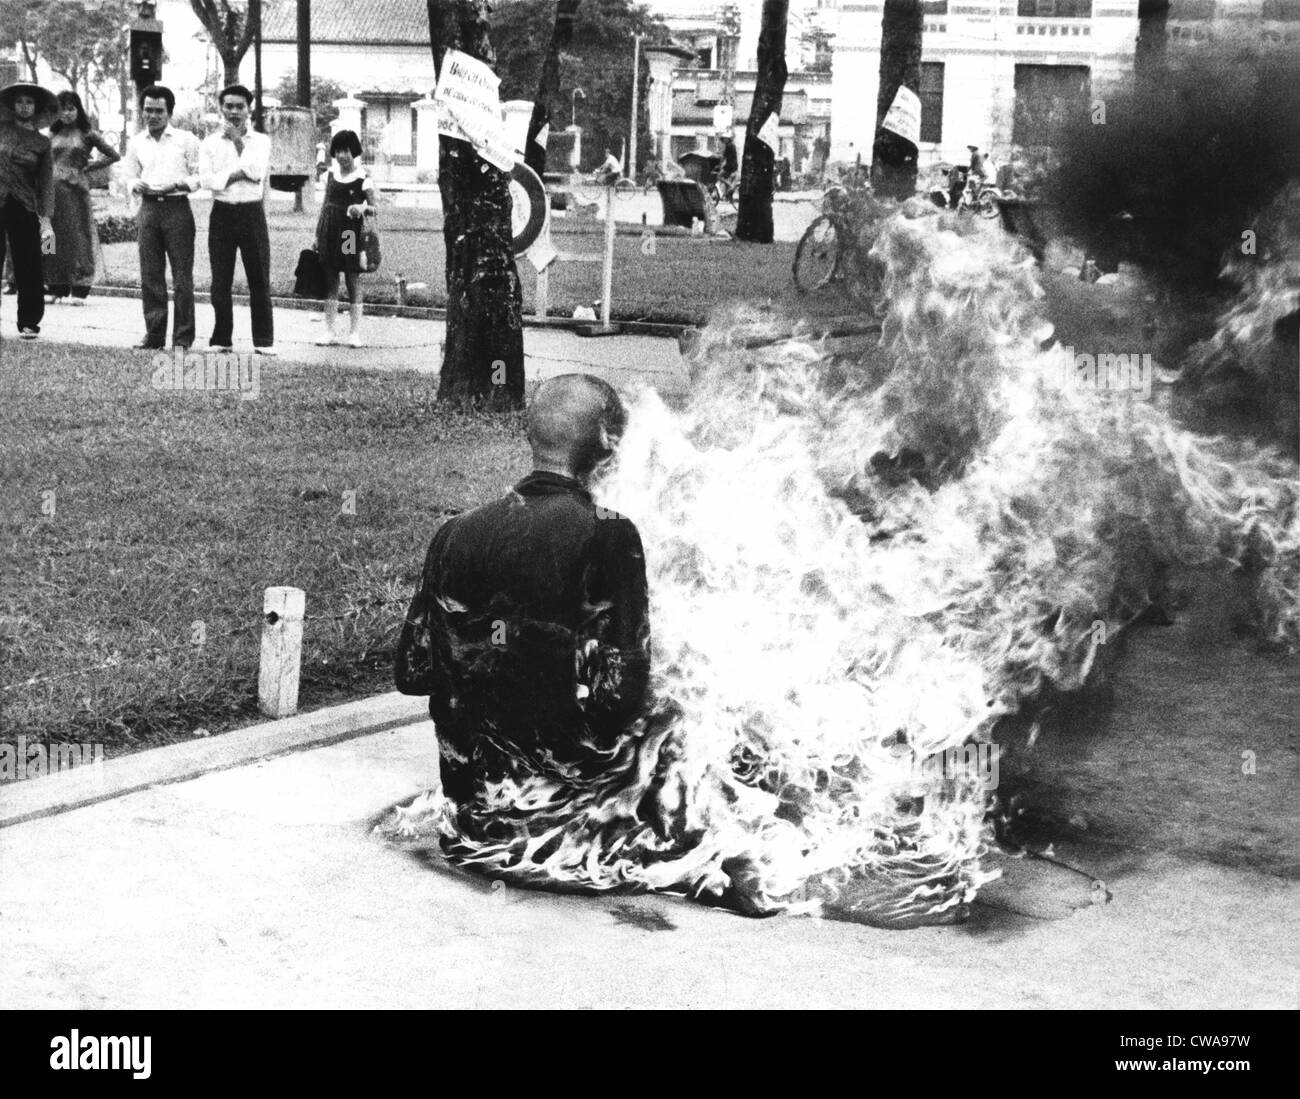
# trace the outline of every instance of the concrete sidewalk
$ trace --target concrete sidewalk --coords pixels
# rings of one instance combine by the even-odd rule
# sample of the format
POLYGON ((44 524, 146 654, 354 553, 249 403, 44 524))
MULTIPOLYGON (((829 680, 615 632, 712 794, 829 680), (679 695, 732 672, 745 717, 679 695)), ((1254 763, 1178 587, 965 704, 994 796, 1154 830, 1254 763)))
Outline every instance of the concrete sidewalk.
MULTIPOLYGON (((563 328, 527 326, 524 330, 525 370, 529 382, 571 372, 596 373, 620 388, 648 384, 667 396, 682 394, 690 382, 675 339, 640 335, 583 337, 563 328)), ((443 321, 367 315, 362 332, 367 346, 355 349, 346 346, 316 347, 314 342, 322 332, 322 310, 282 308, 275 310, 277 360, 264 360, 263 368, 271 368, 274 362, 351 364, 369 369, 408 370, 437 374, 446 327, 443 321)), ((81 308, 65 303, 47 305, 38 343, 131 349, 144 335, 140 299, 92 294, 81 308)), ((247 304, 235 304, 235 351, 251 352, 251 320, 247 304)), ((12 297, 6 297, 0 324, 0 338, 14 341, 9 350, 19 349, 12 297)), ((198 334, 194 350, 203 350, 212 322, 211 306, 201 302, 196 305, 198 334)))
MULTIPOLYGON (((11 1009, 72 1008, 838 1007, 1079 1008, 1295 1007, 1297 883, 1161 854, 1132 857, 1108 869, 1114 901, 1058 919, 1030 918, 978 903, 967 925, 895 933, 811 918, 748 919, 669 898, 560 896, 497 888, 450 870, 425 851, 397 849, 372 834, 373 824, 389 807, 435 784, 437 755, 431 722, 410 721, 369 734, 361 720, 350 739, 143 789, 68 812, 0 827, 0 936, 7 960, 0 970, 0 1003, 11 1009)), ((151 767, 143 754, 105 763, 105 770, 151 767)), ((73 778, 76 772, 23 783, 31 786, 73 778)), ((391 716, 397 695, 374 701, 391 716)), ((245 733, 275 733, 277 722, 245 733)))

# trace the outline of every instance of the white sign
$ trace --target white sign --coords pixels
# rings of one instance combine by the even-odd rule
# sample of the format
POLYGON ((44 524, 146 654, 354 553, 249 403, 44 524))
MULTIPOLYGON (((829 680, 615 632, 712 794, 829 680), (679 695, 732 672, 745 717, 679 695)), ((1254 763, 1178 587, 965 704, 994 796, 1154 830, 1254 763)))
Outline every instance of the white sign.
POLYGON ((921 109, 921 103, 915 92, 905 86, 900 86, 882 124, 882 129, 891 131, 914 144, 919 144, 921 109))
POLYGON ((778 138, 779 116, 773 112, 765 121, 756 134, 757 138, 766 144, 775 152, 779 152, 779 142, 778 138))
POLYGON ((722 103, 715 106, 713 110, 713 128, 715 132, 721 133, 730 132, 733 128, 734 109, 732 104, 722 103))
POLYGON ((510 171, 515 161, 514 153, 506 134, 498 93, 499 79, 486 64, 458 51, 446 50, 434 99, 438 106, 438 132, 469 142, 483 158, 503 171, 510 171))

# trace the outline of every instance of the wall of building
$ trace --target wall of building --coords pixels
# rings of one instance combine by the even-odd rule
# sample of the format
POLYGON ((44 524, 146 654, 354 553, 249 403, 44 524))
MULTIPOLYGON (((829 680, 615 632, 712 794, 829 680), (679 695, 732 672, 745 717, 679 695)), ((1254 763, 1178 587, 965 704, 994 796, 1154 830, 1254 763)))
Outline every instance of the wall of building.
MULTIPOLYGON (((427 45, 380 46, 366 45, 364 55, 359 56, 358 47, 346 44, 322 43, 313 45, 311 59, 312 76, 333 81, 349 91, 370 91, 400 93, 414 93, 417 97, 433 90, 436 81, 431 54, 427 45)), ((297 72, 296 44, 267 42, 262 48, 264 87, 274 87, 285 75, 297 72)), ((244 67, 251 74, 251 61, 246 59, 244 67)))
MULTIPOLYGON (((1137 28, 1137 0, 1093 0, 1091 17, 1079 19, 1019 16, 1017 0, 950 0, 946 11, 934 10, 926 16, 922 62, 944 64, 943 116, 941 139, 922 144, 922 163, 965 158, 968 143, 995 149, 1011 144, 1017 65, 1086 66, 1091 72, 1091 94, 1100 95, 1131 73, 1137 28)), ((852 161, 860 154, 868 162, 875 130, 883 1, 868 2, 840 2, 834 22, 835 40, 833 79, 832 159, 852 161)))

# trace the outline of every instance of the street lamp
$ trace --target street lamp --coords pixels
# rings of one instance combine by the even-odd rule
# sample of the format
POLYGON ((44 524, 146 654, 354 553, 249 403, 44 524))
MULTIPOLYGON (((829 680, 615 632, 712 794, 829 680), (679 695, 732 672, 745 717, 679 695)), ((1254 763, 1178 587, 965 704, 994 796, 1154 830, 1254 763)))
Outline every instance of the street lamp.
POLYGON ((137 16, 130 24, 128 40, 129 58, 129 72, 138 94, 146 86, 160 81, 162 74, 163 46, 162 41, 162 23, 156 19, 156 4, 151 0, 144 0, 138 5, 137 16))

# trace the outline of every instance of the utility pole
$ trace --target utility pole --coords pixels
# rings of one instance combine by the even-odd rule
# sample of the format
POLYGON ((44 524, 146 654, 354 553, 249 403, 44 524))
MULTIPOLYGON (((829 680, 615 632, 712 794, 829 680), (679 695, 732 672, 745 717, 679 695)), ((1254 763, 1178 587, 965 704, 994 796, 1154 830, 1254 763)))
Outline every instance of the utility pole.
POLYGON ((741 27, 740 7, 730 2, 719 11, 718 62, 722 78, 722 92, 719 106, 725 108, 724 115, 730 119, 726 127, 730 134, 734 126, 735 85, 737 56, 741 27))
POLYGON ((640 46, 644 33, 634 33, 634 53, 630 136, 628 161, 624 168, 624 174, 635 181, 637 177, 637 148, 639 121, 638 101, 639 97, 639 66, 640 46))
POLYGON ((311 7, 310 0, 297 0, 297 94, 298 106, 309 109, 312 107, 310 59, 311 51, 311 7))
POLYGON ((262 72, 262 0, 250 0, 250 15, 254 20, 254 129, 264 133, 264 118, 262 72))

